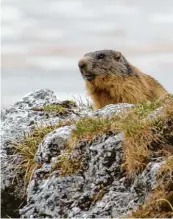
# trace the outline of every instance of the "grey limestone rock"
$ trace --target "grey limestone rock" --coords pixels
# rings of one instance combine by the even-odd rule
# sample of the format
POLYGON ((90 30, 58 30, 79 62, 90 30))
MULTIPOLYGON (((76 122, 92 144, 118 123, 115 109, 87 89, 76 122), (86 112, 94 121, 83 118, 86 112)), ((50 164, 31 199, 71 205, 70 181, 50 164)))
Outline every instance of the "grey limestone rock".
MULTIPOLYGON (((73 113, 73 109, 68 111, 69 112, 65 116, 57 115, 53 113, 49 113, 37 110, 33 110, 33 108, 40 108, 46 105, 53 104, 61 104, 62 102, 58 100, 52 90, 46 89, 42 89, 33 92, 27 95, 19 101, 10 107, 2 110, 1 117, 1 158, 2 156, 1 164, 2 172, 1 170, 2 200, 2 211, 3 215, 7 213, 7 215, 11 215, 11 211, 18 207, 22 201, 24 192, 22 182, 17 184, 14 183, 14 178, 16 174, 15 167, 21 161, 20 156, 14 155, 13 144, 17 142, 21 142, 23 139, 25 134, 29 134, 36 127, 42 126, 55 125, 62 121, 66 119, 71 120, 77 118, 77 113, 73 113), (9 198, 11 200, 12 206, 10 203, 9 198), (16 207, 11 207, 14 205, 16 207)), ((78 112, 76 108, 74 111, 78 112)))
POLYGON ((67 140, 70 136, 71 135, 72 127, 70 126, 65 126, 54 130, 53 132, 47 134, 40 145, 38 145, 38 149, 36 155, 36 161, 40 163, 47 162, 49 162, 51 158, 59 155, 61 150, 65 149, 64 148, 64 146, 67 140))
POLYGON ((110 136, 106 135, 97 137, 92 144, 81 142, 77 147, 84 164, 81 171, 71 176, 58 177, 57 170, 46 179, 39 180, 36 176, 28 187, 28 202, 26 206, 20 210, 21 218, 28 218, 39 217, 48 218, 56 218, 63 217, 72 218, 76 217, 83 218, 90 218, 94 217, 99 218, 126 216, 131 210, 136 208, 140 204, 142 203, 147 196, 148 192, 152 189, 156 182, 155 177, 157 170, 161 165, 160 161, 153 163, 149 163, 146 169, 136 177, 136 181, 132 182, 126 177, 124 172, 121 168, 122 158, 122 149, 123 135, 121 134, 113 134, 110 136), (138 188, 142 190, 142 193, 138 192, 138 188))
POLYGON ((111 104, 106 106, 101 109, 97 110, 94 114, 94 116, 104 117, 108 117, 109 118, 114 115, 119 115, 117 114, 122 113, 134 107, 134 104, 121 103, 119 104, 111 104))
POLYGON ((2 142, 2 205, 2 216, 19 217, 19 212, 21 218, 58 218, 62 217, 73 218, 104 218, 117 218, 127 216, 130 211, 135 209, 147 199, 149 192, 157 186, 156 174, 158 170, 164 162, 162 158, 155 158, 150 160, 146 168, 132 180, 127 175, 122 167, 123 161, 123 145, 124 137, 122 133, 106 133, 98 136, 91 142, 82 140, 74 145, 73 151, 69 158, 73 160, 73 156, 83 162, 81 168, 72 174, 62 175, 56 164, 64 153, 66 149, 66 144, 71 135, 75 125, 68 125, 58 128, 44 136, 43 140, 38 146, 35 156, 35 162, 39 164, 39 168, 34 171, 32 178, 27 188, 27 196, 23 199, 24 190, 22 178, 19 177, 18 183, 14 181, 15 171, 15 166, 21 161, 22 157, 17 154, 13 154, 13 141, 22 142, 23 138, 23 133, 29 133, 33 131, 35 127, 52 125, 56 125, 60 122, 75 121, 85 117, 105 117, 109 118, 114 115, 126 112, 135 106, 132 104, 123 104, 109 105, 95 112, 83 106, 76 107, 72 105, 68 107, 67 100, 65 103, 58 100, 53 92, 47 89, 42 89, 29 94, 9 108, 2 111, 2 126, 1 130, 2 142), (33 108, 39 108, 50 104, 58 104, 67 107, 64 115, 51 112, 33 110, 33 108), (20 206, 20 211, 16 213, 14 212, 20 206))

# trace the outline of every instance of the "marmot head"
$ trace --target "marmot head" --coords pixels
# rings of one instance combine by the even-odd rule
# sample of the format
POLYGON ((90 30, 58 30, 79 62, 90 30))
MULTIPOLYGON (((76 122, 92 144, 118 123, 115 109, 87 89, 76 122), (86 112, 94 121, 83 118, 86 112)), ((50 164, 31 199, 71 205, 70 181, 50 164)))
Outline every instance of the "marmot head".
POLYGON ((78 65, 80 69, 80 71, 85 80, 93 80, 98 76, 104 76, 108 74, 112 74, 121 76, 125 75, 124 76, 130 75, 132 70, 129 64, 125 58, 120 52, 112 50, 102 50, 98 51, 92 52, 85 54, 83 58, 79 60, 78 65))

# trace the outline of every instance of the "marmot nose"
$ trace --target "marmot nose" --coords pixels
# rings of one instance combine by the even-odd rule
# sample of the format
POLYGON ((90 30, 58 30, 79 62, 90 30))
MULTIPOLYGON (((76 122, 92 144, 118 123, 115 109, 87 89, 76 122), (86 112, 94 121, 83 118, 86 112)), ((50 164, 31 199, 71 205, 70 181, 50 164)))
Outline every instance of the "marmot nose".
POLYGON ((87 66, 87 61, 88 60, 82 59, 80 60, 79 60, 78 64, 79 68, 83 69, 84 68, 87 66))

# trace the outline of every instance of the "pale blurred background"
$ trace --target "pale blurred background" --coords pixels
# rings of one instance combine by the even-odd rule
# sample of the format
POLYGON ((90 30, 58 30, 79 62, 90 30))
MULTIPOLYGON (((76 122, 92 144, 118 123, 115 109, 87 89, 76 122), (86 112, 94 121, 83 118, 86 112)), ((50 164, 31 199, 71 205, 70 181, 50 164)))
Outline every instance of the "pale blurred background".
POLYGON ((86 52, 103 49, 115 49, 121 51, 127 58, 130 62, 139 68, 144 72, 153 76, 161 82, 169 92, 173 92, 173 0, 88 0, 2 0, 2 103, 2 107, 6 107, 23 97, 27 93, 39 88, 49 88, 56 92, 57 96, 62 99, 85 96, 85 87, 77 66, 78 61, 86 52))

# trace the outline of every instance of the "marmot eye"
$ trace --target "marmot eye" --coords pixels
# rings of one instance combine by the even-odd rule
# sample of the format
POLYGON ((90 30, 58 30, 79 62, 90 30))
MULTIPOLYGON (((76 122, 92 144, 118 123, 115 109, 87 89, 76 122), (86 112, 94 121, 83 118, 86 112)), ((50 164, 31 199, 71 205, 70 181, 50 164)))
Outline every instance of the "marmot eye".
POLYGON ((105 54, 99 54, 97 58, 99 59, 103 59, 105 56, 105 54))

